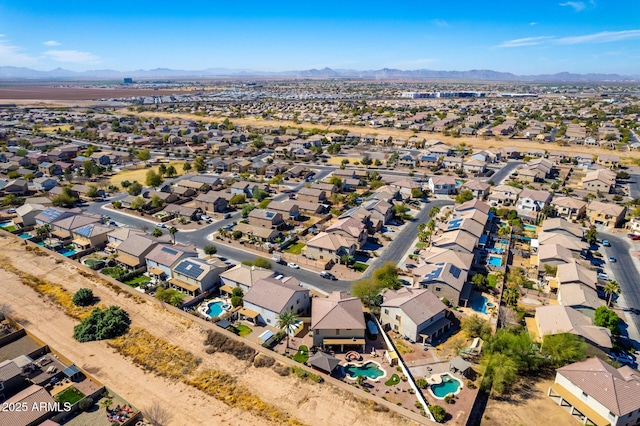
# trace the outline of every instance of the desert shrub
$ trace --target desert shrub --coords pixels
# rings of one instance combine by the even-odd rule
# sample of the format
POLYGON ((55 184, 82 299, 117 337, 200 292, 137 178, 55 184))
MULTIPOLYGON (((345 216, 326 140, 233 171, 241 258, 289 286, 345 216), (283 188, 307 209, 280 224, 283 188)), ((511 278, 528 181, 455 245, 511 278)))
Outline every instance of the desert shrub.
POLYGON ((253 362, 254 367, 259 368, 265 368, 272 367, 275 363, 275 359, 271 357, 262 354, 258 354, 254 359, 254 364, 253 362))
POLYGON ((277 362, 273 365, 272 370, 281 376, 287 376, 290 374, 291 370, 289 366, 277 362))
POLYGON ((94 300, 94 296, 92 290, 87 288, 80 288, 73 296, 72 301, 75 305, 80 306, 88 306, 92 304, 94 300))
POLYGON ((243 343, 230 338, 222 334, 212 330, 209 330, 207 337, 204 343, 206 347, 206 352, 210 354, 217 352, 223 352, 232 355, 238 359, 252 361, 256 355, 256 351, 243 343))
POLYGON ((73 337, 80 342, 84 342, 96 340, 110 339, 120 336, 125 333, 128 329, 130 322, 127 312, 116 306, 112 306, 104 310, 96 308, 92 311, 90 315, 81 321, 74 329, 73 337))
POLYGON ((442 407, 438 405, 429 405, 429 410, 433 416, 436 422, 440 423, 443 422, 446 416, 446 410, 442 407))
POLYGON ((86 397, 88 398, 84 398, 78 402, 78 407, 83 411, 87 411, 91 409, 94 405, 95 404, 92 398, 86 397))
POLYGON ((476 385, 473 381, 469 380, 467 380, 466 384, 467 388, 472 389, 476 389, 477 386, 476 385))
POLYGON ((445 403, 449 404, 453 404, 455 402, 455 398, 453 394, 449 393, 451 394, 446 395, 444 399, 445 403))
POLYGON ((428 387, 428 383, 426 379, 422 378, 420 378, 416 380, 416 386, 420 388, 421 389, 425 389, 428 387))

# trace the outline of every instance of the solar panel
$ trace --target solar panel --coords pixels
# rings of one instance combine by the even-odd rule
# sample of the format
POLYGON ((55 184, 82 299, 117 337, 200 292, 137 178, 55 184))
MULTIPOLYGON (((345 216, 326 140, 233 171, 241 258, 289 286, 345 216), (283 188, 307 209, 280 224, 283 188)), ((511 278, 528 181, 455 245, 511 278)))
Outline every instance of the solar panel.
POLYGON ((75 233, 85 237, 88 237, 90 234, 92 230, 94 225, 92 224, 90 224, 74 230, 75 233))
POLYGON ((439 277, 443 269, 442 267, 438 267, 438 268, 432 271, 428 274, 425 277, 426 280, 433 280, 439 277))
POLYGON ((461 272, 460 268, 459 268, 454 265, 450 265, 450 272, 455 278, 459 278, 461 272))
POLYGON ((448 225, 447 230, 450 230, 455 229, 460 227, 463 220, 464 219, 455 219, 450 221, 449 221, 448 225))
POLYGON ((178 252, 175 250, 171 249, 167 247, 164 247, 160 250, 171 255, 176 255, 178 252))
POLYGON ((265 213, 265 217, 268 219, 272 219, 275 215, 275 213, 271 211, 266 211, 265 213))
POLYGON ((175 267, 174 271, 177 273, 182 274, 191 278, 196 279, 204 271, 201 267, 195 263, 189 260, 185 260, 180 263, 175 267))

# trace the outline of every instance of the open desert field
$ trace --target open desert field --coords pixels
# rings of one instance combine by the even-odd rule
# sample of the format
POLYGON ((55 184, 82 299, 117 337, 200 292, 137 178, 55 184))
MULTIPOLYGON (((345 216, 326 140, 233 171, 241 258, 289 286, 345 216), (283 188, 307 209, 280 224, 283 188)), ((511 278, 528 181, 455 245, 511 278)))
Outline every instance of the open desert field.
POLYGON ((187 91, 143 89, 103 88, 65 87, 57 87, 33 85, 26 85, 22 86, 0 86, 0 100, 4 101, 11 100, 45 100, 58 101, 81 100, 91 100, 103 98, 134 97, 141 96, 161 96, 189 92, 187 91))
MULTIPOLYGON (((231 122, 237 125, 248 126, 270 126, 274 127, 287 126, 309 129, 317 128, 329 130, 345 129, 353 133, 384 135, 407 138, 418 136, 427 139, 437 139, 451 146, 459 145, 463 143, 475 149, 487 149, 514 146, 527 149, 539 149, 551 151, 563 151, 571 153, 583 153, 588 152, 593 155, 608 154, 620 154, 622 162, 640 158, 640 151, 620 152, 593 147, 586 147, 578 145, 560 146, 553 143, 542 143, 535 141, 516 139, 489 137, 455 137, 445 136, 440 133, 421 132, 417 133, 408 130, 384 128, 372 128, 368 127, 339 125, 333 126, 329 125, 305 123, 296 123, 289 121, 266 120, 251 118, 232 118, 231 122)), ((177 118, 208 122, 222 122, 225 117, 203 117, 192 114, 158 112, 146 111, 139 114, 148 117, 159 117, 172 120, 177 118)), ((120 109, 121 114, 132 114, 127 109, 120 109)))
POLYGON ((21 242, 3 233, 0 237, 0 281, 1 307, 38 337, 44 340, 142 411, 156 402, 167 408, 173 414, 169 425, 204 424, 249 425, 275 424, 256 414, 255 410, 240 409, 233 399, 227 404, 227 399, 210 396, 180 380, 168 380, 145 370, 120 354, 105 341, 80 343, 72 338, 73 328, 78 322, 66 315, 62 307, 22 282, 18 274, 26 273, 62 287, 72 293, 83 287, 91 288, 102 306, 118 305, 129 313, 132 328, 145 330, 162 341, 201 359, 194 373, 213 370, 232 377, 236 384, 259 400, 261 404, 288 418, 288 424, 385 426, 414 423, 391 413, 376 412, 360 402, 350 393, 328 384, 315 384, 292 376, 282 377, 269 368, 257 368, 228 354, 218 352, 206 354, 204 344, 206 327, 166 311, 160 303, 150 302, 142 303, 124 293, 117 293, 102 283, 85 278, 73 264, 41 252, 27 251, 21 242))
MULTIPOLYGON (((149 170, 154 170, 155 172, 159 172, 158 167, 156 166, 154 167, 142 167, 138 169, 126 170, 119 172, 110 178, 110 184, 114 185, 119 187, 122 181, 129 180, 130 182, 137 181, 144 185, 146 179, 146 175, 149 170)), ((180 176, 184 174, 183 167, 185 161, 172 161, 164 166, 168 167, 173 165, 177 172, 176 176, 180 176)))

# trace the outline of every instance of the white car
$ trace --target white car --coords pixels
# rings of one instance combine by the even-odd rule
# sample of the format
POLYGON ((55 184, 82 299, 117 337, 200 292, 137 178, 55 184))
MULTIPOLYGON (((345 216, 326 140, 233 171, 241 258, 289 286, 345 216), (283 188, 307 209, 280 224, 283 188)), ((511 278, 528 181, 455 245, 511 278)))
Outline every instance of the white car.
POLYGON ((287 266, 294 269, 300 269, 299 265, 295 264, 297 263, 290 262, 286 264, 288 265, 287 266))
POLYGON ((161 222, 162 223, 157 223, 155 226, 158 228, 166 228, 166 225, 165 224, 161 222))

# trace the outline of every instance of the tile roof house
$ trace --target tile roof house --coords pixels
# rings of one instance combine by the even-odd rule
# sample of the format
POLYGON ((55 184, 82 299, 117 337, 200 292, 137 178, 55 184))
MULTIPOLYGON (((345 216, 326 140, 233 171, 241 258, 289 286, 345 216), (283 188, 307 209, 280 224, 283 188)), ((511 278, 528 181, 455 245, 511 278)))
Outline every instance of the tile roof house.
POLYGON ((616 173, 607 169, 589 171, 582 179, 581 184, 582 189, 593 191, 598 191, 607 194, 611 193, 616 183, 616 173))
POLYGON ((586 213, 586 207, 587 203, 577 198, 569 197, 555 197, 551 202, 551 206, 554 207, 555 214, 560 217, 570 221, 575 221, 581 219, 586 213))
POLYGON ((479 240, 478 238, 467 232, 458 229, 453 231, 444 233, 434 238, 431 245, 437 247, 444 248, 456 251, 460 251, 472 254, 479 240))
POLYGON ((419 255, 421 260, 428 264, 449 263, 453 264, 462 270, 469 271, 473 262, 474 257, 474 253, 469 253, 457 251, 431 246, 426 249, 421 251, 419 255))
POLYGON ((316 203, 323 203, 327 201, 326 191, 319 189, 307 188, 305 187, 300 189, 297 193, 297 200, 304 201, 316 203))
POLYGON ((228 202, 232 195, 221 191, 209 191, 209 192, 200 194, 196 197, 195 202, 195 206, 198 207, 204 211, 213 213, 226 211, 228 206, 228 202))
POLYGON ((487 197, 489 193, 490 186, 488 183, 476 180, 470 180, 461 185, 461 190, 470 190, 473 194, 475 198, 481 200, 487 197))
POLYGON ((248 218, 249 224, 253 226, 271 229, 282 229, 285 225, 282 214, 278 212, 274 211, 270 209, 254 209, 249 213, 248 218))
POLYGON ((204 292, 214 289, 220 281, 220 276, 226 269, 227 265, 217 258, 213 258, 208 261, 195 257, 184 257, 176 262, 171 269, 171 274, 172 278, 168 281, 170 286, 177 290, 192 296, 196 296, 204 292))
POLYGON ((433 343, 441 335, 449 329, 451 323, 447 317, 447 306, 433 293, 424 289, 412 289, 404 287, 396 291, 392 290, 386 291, 383 296, 383 301, 380 307, 380 317, 382 325, 415 342, 433 343))
POLYGON ((34 384, 3 401, 3 406, 8 407, 27 407, 30 409, 20 410, 3 410, 0 414, 0 423, 4 425, 24 425, 28 426, 40 424, 57 413, 48 407, 56 407, 56 402, 49 392, 43 387, 34 384), (39 409, 31 409, 36 406, 39 409))
POLYGON ((519 195, 516 204, 516 208, 520 217, 529 220, 536 220, 539 213, 552 199, 552 194, 547 191, 541 190, 532 190, 525 187, 519 195))
POLYGON ((488 216, 490 209, 490 205, 482 201, 475 199, 477 200, 471 200, 464 203, 458 204, 455 205, 454 209, 457 213, 461 213, 470 211, 474 210, 478 210, 488 216))
POLYGON ((574 258, 571 251, 561 245, 555 244, 545 244, 538 247, 538 268, 542 271, 545 266, 547 265, 552 268, 565 263, 571 262, 574 258))
POLYGON ((587 206, 587 217, 590 222, 595 225, 601 225, 608 228, 620 227, 624 220, 627 209, 626 207, 611 203, 606 203, 593 200, 587 206))
POLYGON ((340 346, 343 352, 345 346, 359 346, 364 352, 365 346, 365 334, 366 324, 361 300, 355 297, 351 297, 345 292, 333 292, 326 298, 314 298, 312 304, 311 321, 310 330, 313 334, 313 346, 340 346))
POLYGON ((556 377, 547 394, 561 406, 569 406, 572 412, 577 411, 583 415, 582 423, 600 426, 620 426, 637 424, 640 419, 640 374, 635 370, 627 366, 616 368, 595 356, 587 360, 567 365, 556 370, 556 377))
POLYGON ((347 237, 355 238, 360 249, 367 241, 367 230, 364 223, 352 217, 346 217, 340 219, 325 229, 325 232, 332 234, 338 234, 347 237))
POLYGON ((128 269, 136 270, 137 269, 146 267, 146 256, 159 242, 155 239, 146 235, 135 235, 135 234, 128 237, 128 238, 118 245, 116 250, 118 255, 115 259, 117 263, 128 269))
POLYGON ((470 218, 454 218, 445 223, 440 224, 439 228, 444 234, 458 230, 468 233, 474 237, 479 239, 484 232, 484 225, 470 218))
POLYGON ((243 301, 243 307, 259 314, 254 319, 255 323, 276 326, 279 315, 285 312, 293 312, 299 315, 303 314, 309 310, 310 304, 309 290, 301 286, 299 281, 292 277, 288 277, 283 281, 272 278, 259 279, 255 283, 244 296, 243 301))
POLYGON ((434 194, 443 194, 447 195, 451 194, 455 194, 457 190, 456 186, 457 178, 450 176, 434 176, 429 178, 428 185, 428 189, 434 194))
POLYGON ((147 270, 151 275, 155 276, 164 281, 172 277, 172 273, 171 269, 177 262, 186 257, 197 257, 198 255, 195 246, 157 244, 145 257, 147 270))
POLYGON ((432 291, 438 298, 445 298, 455 306, 466 306, 470 295, 471 287, 465 283, 469 273, 451 263, 438 263, 436 264, 425 264, 411 270, 418 285, 432 291))
POLYGON ((539 232, 537 238, 539 244, 557 244, 562 246, 570 250, 570 251, 579 253, 588 247, 588 244, 580 239, 566 234, 551 232, 539 232))
POLYGON ((591 318, 568 306, 554 305, 549 305, 536 308, 535 323, 538 329, 538 335, 544 340, 544 336, 566 333, 571 333, 582 337, 589 343, 601 348, 609 349, 612 347, 611 338, 611 332, 606 328, 593 325, 591 318))
POLYGON ((354 255, 357 248, 358 242, 355 238, 337 233, 320 232, 308 241, 306 245, 303 249, 303 255, 310 259, 319 260, 326 262, 340 263, 341 257, 345 255, 354 255))
POLYGON ((233 288, 240 287, 246 295, 248 291, 258 279, 268 278, 274 275, 273 271, 253 266, 239 264, 234 267, 220 274, 221 283, 223 284, 221 290, 231 294, 233 288))
POLYGON ((514 205, 518 199, 518 195, 522 192, 522 189, 517 188, 506 185, 499 185, 492 188, 491 193, 487 199, 493 206, 508 204, 506 205, 514 205))
POLYGON ((580 239, 584 236, 585 229, 581 225, 570 222, 565 219, 561 218, 547 218, 542 225, 542 232, 553 232, 559 234, 563 234, 574 237, 580 239))

